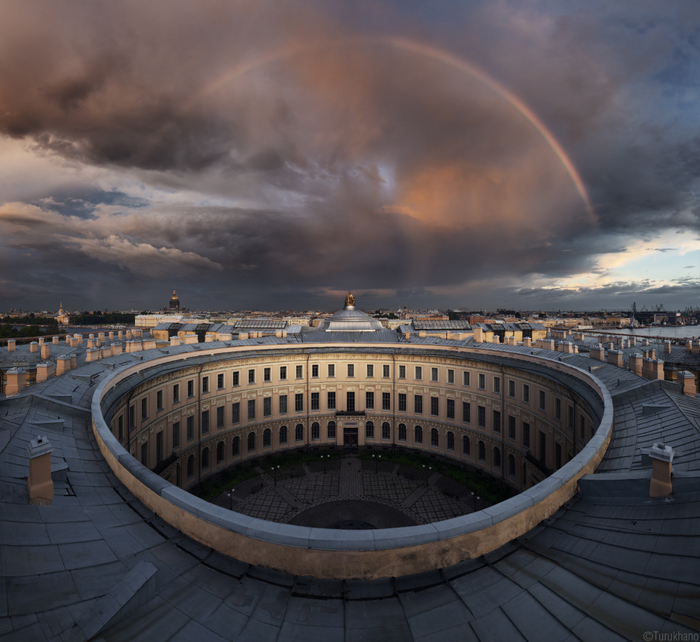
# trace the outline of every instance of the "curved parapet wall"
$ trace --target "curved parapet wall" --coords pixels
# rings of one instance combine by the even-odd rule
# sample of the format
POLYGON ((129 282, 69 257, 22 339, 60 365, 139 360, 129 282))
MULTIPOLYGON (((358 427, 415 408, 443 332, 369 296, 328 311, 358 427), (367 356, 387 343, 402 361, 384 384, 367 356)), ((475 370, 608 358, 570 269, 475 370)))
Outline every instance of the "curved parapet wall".
MULTIPOLYGON (((605 386, 593 375, 563 363, 525 354, 448 346, 431 346, 431 350, 443 351, 447 357, 465 353, 482 358, 514 362, 526 369, 532 365, 545 366, 555 375, 559 372, 593 390, 601 401, 602 414, 595 434, 574 458, 543 481, 512 498, 482 511, 431 524, 412 527, 359 531, 309 528, 260 520, 213 505, 168 482, 132 457, 112 433, 103 414, 103 399, 121 394, 148 379, 147 370, 155 365, 172 364, 173 369, 186 367, 188 356, 194 357, 244 354, 251 351, 251 346, 235 346, 160 357, 118 370, 101 382, 94 394, 92 404, 93 428, 101 452, 120 481, 145 505, 188 536, 222 553, 246 562, 298 575, 340 579, 370 579, 411 574, 444 567, 485 554, 523 534, 554 513, 576 493, 579 477, 594 472, 605 452, 611 438, 613 410, 611 397, 605 386)), ((285 350, 286 346, 255 346, 256 355, 272 350, 285 350)), ((381 351, 376 344, 353 344, 352 349, 360 348, 381 351)), ((304 350, 329 348, 325 345, 304 345, 304 350)), ((410 345, 391 348, 397 352, 411 349, 410 345)))

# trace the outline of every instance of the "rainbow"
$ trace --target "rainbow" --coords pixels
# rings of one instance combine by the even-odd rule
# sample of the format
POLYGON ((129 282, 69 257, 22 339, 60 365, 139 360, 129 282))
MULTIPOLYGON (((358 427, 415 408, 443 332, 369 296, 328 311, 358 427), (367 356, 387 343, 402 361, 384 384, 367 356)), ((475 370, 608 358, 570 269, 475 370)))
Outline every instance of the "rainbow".
MULTIPOLYGON (((393 36, 363 36, 330 41, 316 41, 301 45, 287 46, 273 50, 254 59, 242 63, 203 87, 183 105, 181 113, 186 113, 202 100, 237 78, 259 67, 309 50, 363 42, 388 45, 403 51, 407 51, 428 57, 471 76, 505 99, 538 131, 558 158, 566 170, 585 205, 591 221, 594 225, 598 226, 598 219, 584 183, 578 171, 568 155, 552 133, 524 101, 478 67, 447 52, 424 44, 393 36)), ((147 155, 172 125, 171 123, 159 129, 154 136, 154 142, 146 150, 147 155)))

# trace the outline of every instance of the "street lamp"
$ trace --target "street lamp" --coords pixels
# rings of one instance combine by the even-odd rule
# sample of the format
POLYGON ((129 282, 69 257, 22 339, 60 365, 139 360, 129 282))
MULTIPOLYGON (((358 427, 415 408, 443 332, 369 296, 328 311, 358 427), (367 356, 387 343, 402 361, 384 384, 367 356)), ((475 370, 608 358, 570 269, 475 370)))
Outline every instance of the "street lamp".
POLYGON ((432 470, 432 467, 430 466, 429 465, 426 469, 426 465, 423 465, 424 470, 425 468, 426 476, 425 481, 425 485, 428 486, 428 480, 430 472, 428 472, 432 470))
POLYGON ((275 466, 273 464, 272 469, 272 470, 274 478, 274 486, 276 486, 277 478, 277 472, 280 467, 279 465, 275 466))
POLYGON ((229 508, 232 512, 232 504, 233 496, 235 489, 230 489, 227 493, 228 498, 229 496, 229 508))
POLYGON ((320 456, 323 461, 324 467, 324 472, 323 470, 324 476, 326 473, 326 462, 327 458, 331 455, 320 455, 320 456))

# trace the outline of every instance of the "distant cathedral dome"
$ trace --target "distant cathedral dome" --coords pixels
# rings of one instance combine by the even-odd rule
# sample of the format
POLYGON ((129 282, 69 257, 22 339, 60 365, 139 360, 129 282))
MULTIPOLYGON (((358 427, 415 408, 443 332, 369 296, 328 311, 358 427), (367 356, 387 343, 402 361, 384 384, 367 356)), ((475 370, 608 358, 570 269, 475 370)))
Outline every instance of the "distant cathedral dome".
POLYGON ((171 297, 169 306, 171 310, 174 309, 180 309, 180 302, 175 290, 173 290, 173 294, 171 297))
POLYGON ((372 332, 384 329, 380 321, 355 308, 355 298, 350 292, 345 300, 344 308, 326 319, 324 319, 319 323, 318 330, 328 332, 372 332))

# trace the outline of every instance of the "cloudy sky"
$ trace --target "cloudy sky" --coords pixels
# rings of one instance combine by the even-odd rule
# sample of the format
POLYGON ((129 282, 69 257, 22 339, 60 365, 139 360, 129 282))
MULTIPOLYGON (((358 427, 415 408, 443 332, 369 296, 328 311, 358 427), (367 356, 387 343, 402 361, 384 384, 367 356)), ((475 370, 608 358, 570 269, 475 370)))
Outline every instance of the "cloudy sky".
POLYGON ((570 309, 649 307, 683 308, 700 304, 700 11, 697 1, 423 0, 312 1, 222 0, 122 0, 115 2, 0 0, 0 309, 72 309, 160 308, 174 288, 190 309, 337 309, 350 288, 362 307, 570 309))

